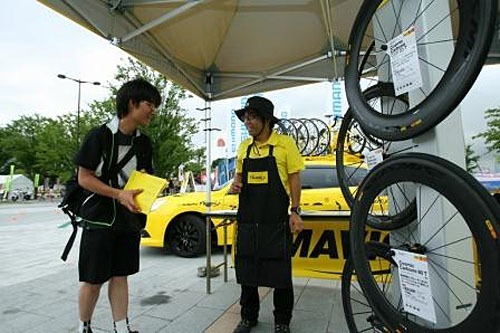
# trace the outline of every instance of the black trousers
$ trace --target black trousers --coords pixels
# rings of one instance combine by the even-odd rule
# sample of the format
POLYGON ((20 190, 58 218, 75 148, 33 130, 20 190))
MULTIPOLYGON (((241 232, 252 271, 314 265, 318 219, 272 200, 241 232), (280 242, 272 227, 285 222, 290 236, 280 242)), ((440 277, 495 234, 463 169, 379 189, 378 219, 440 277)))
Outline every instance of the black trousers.
MULTIPOLYGON (((291 320, 294 300, 293 288, 279 289, 275 288, 273 292, 274 316, 274 320, 276 324, 289 324, 291 320)), ((258 291, 258 287, 241 285, 241 295, 240 299, 241 311, 241 317, 248 320, 257 321, 260 307, 260 303, 258 291)))

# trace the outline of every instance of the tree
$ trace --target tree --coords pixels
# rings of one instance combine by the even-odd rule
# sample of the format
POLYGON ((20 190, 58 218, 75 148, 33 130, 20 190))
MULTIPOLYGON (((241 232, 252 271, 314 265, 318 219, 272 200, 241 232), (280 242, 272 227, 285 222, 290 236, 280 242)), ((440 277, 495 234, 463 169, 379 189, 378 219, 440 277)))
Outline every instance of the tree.
POLYGON ((58 178, 63 182, 69 179, 75 170, 74 158, 77 150, 74 126, 76 120, 76 116, 72 114, 67 114, 53 119, 49 119, 42 125, 38 131, 34 167, 44 178, 48 177, 54 180, 58 178))
POLYGON ((33 116, 22 116, 2 129, 2 133, 0 136, 0 145, 2 149, 1 157, 6 159, 1 165, 7 164, 7 160, 10 160, 15 165, 16 173, 23 173, 29 175, 33 175, 36 162, 36 147, 40 130, 49 119, 36 114, 33 116))
POLYGON ((162 103, 150 125, 142 130, 151 137, 154 147, 154 158, 156 174, 165 178, 175 173, 179 165, 183 164, 189 166, 185 169, 197 172, 202 169, 204 157, 204 148, 194 148, 191 139, 198 130, 195 120, 187 116, 187 111, 180 106, 180 102, 188 97, 185 90, 169 81, 162 75, 139 62, 128 57, 127 64, 117 66, 117 73, 115 77, 118 82, 116 86, 109 86, 109 97, 101 101, 95 101, 86 109, 81 109, 79 121, 75 112, 71 112, 53 119, 34 114, 33 116, 23 116, 0 129, 0 174, 8 174, 11 164, 15 165, 17 173, 23 173, 32 179, 37 172, 44 178, 49 176, 53 181, 58 177, 62 183, 68 180, 74 172, 75 166, 74 158, 77 151, 77 142, 83 142, 85 136, 91 128, 103 123, 116 114, 115 105, 115 96, 119 86, 125 82, 138 77, 144 78, 156 86, 162 94, 162 103), (78 121, 79 125, 79 139, 75 138, 78 121))
POLYGON ((473 173, 476 171, 480 171, 480 167, 478 163, 478 162, 480 158, 479 156, 475 154, 474 150, 472 148, 472 144, 467 144, 466 147, 465 151, 466 165, 466 169, 469 173, 473 173))
POLYGON ((500 153, 500 108, 496 108, 492 109, 485 110, 485 118, 487 121, 487 127, 486 131, 480 133, 474 136, 473 135, 473 139, 478 138, 483 138, 487 147, 489 152, 500 153))

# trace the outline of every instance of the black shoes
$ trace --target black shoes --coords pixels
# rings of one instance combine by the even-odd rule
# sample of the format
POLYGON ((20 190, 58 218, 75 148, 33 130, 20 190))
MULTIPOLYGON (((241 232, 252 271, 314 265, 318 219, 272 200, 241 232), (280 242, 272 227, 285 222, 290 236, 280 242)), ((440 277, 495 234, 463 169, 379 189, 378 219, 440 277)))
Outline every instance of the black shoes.
POLYGON ((245 319, 242 319, 234 330, 233 333, 250 333, 252 328, 256 326, 257 325, 257 321, 253 321, 245 319))
POLYGON ((275 324, 275 328, 274 332, 277 333, 289 333, 291 332, 288 324, 275 324))

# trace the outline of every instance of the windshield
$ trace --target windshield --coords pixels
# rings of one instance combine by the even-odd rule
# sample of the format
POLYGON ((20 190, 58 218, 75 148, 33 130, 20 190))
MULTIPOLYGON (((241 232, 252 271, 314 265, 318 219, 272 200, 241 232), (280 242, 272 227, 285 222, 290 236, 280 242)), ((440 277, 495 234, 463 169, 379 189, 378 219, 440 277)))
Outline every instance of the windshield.
POLYGON ((223 188, 229 184, 231 181, 232 183, 232 179, 228 181, 223 184, 214 186, 212 190, 213 191, 217 191, 223 188))

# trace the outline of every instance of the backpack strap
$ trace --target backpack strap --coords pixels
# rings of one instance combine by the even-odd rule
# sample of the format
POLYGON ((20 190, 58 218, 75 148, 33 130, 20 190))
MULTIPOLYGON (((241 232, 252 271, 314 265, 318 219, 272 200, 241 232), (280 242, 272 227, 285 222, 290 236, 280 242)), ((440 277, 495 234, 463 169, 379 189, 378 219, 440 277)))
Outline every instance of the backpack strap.
POLYGON ((66 207, 62 207, 63 212, 69 216, 71 221, 72 228, 73 228, 72 232, 62 253, 60 258, 64 261, 66 261, 69 253, 73 245, 77 235, 78 222, 77 219, 76 214, 73 213, 69 211, 66 207))
MULTIPOLYGON (((102 174, 107 176, 109 174, 108 167, 110 170, 114 158, 114 162, 116 165, 117 147, 115 150, 114 145, 113 134, 107 127, 105 123, 99 127, 98 134, 100 141, 103 145, 104 148, 108 147, 112 148, 108 151, 103 150, 103 170, 107 170, 102 174)), ((68 209, 66 200, 69 198, 65 198, 59 206, 65 214, 69 216, 73 230, 66 244, 62 254, 60 258, 65 262, 73 245, 77 235, 78 227, 79 223, 76 214, 68 209)), ((78 169, 75 174, 76 186, 79 187, 78 182, 78 169)))

